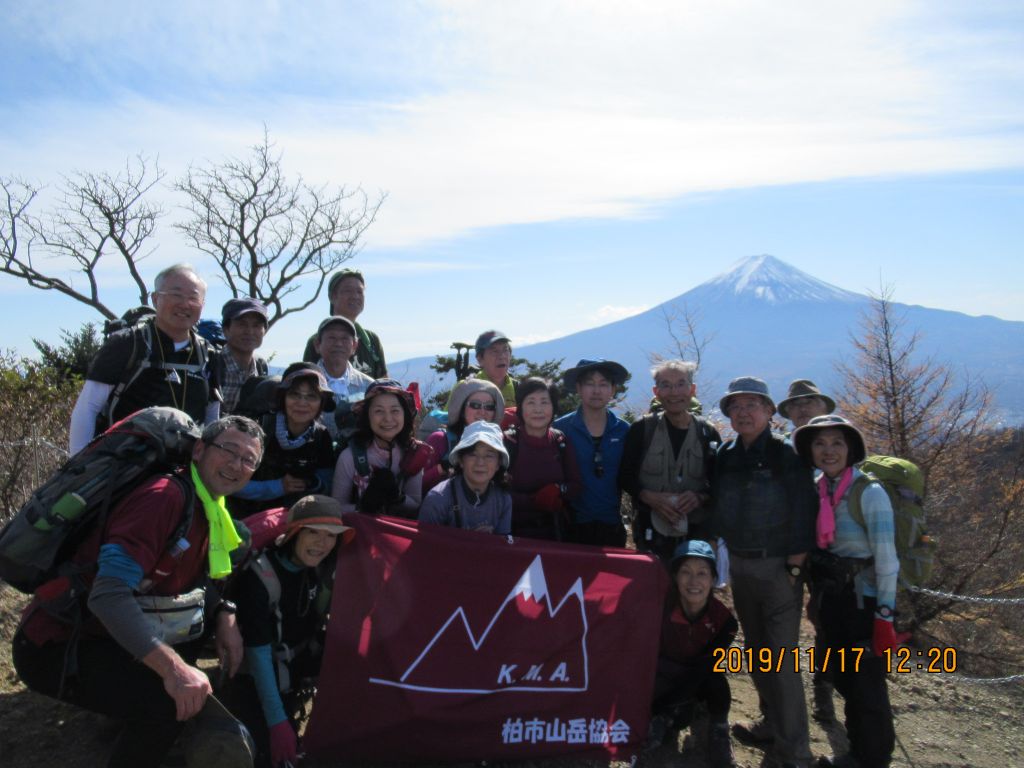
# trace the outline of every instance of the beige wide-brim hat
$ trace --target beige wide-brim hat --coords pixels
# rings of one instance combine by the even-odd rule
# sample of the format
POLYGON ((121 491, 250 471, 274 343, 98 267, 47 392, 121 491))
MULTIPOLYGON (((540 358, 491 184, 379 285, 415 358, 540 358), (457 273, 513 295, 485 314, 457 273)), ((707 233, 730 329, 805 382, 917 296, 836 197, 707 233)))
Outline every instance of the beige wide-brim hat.
POLYGON ((836 402, 830 397, 822 393, 813 381, 805 379, 798 379, 790 383, 786 398, 778 404, 778 412, 785 418, 790 419, 787 411, 788 405, 799 399, 811 397, 816 397, 822 400, 827 406, 827 413, 831 414, 836 408, 836 402))

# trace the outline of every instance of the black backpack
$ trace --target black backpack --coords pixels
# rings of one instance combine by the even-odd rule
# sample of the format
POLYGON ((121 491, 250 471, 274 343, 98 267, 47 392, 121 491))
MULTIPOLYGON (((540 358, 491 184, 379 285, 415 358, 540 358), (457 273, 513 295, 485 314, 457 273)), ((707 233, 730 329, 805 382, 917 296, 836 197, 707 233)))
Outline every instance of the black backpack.
POLYGON ((176 363, 153 359, 154 344, 159 342, 155 336, 155 311, 148 307, 138 307, 127 312, 118 320, 106 322, 104 329, 105 340, 113 332, 130 332, 132 342, 131 353, 120 378, 97 417, 97 434, 111 426, 111 419, 123 394, 145 370, 152 368, 188 374, 203 373, 207 368, 210 351, 207 341, 195 332, 191 332, 191 342, 196 352, 196 363, 176 363))

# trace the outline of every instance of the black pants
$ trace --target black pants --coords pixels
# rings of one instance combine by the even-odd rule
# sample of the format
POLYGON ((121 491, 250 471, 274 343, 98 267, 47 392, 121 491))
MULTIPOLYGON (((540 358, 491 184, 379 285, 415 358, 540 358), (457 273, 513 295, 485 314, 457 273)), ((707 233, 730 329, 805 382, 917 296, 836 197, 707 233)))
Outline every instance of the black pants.
POLYGON ((867 646, 857 671, 851 668, 852 655, 846 654, 846 667, 831 666, 831 674, 836 690, 843 696, 846 728, 851 747, 851 753, 864 767, 883 768, 890 764, 895 744, 893 717, 882 659, 874 656, 870 650, 876 601, 869 597, 863 598, 863 608, 858 608, 856 596, 851 583, 837 593, 820 594, 820 619, 821 631, 825 645, 833 649, 867 646))
MULTIPOLYGON (((63 700, 85 709, 126 721, 107 764, 109 768, 160 766, 185 724, 177 721, 175 702, 166 692, 161 678, 142 663, 137 661, 112 639, 82 635, 77 644, 77 675, 64 681, 63 700)), ((32 691, 56 698, 60 692, 67 648, 67 643, 52 643, 36 646, 19 631, 13 639, 12 657, 19 677, 32 691)), ((179 645, 175 650, 189 663, 193 663, 199 648, 179 645)))
POLYGON ((709 718, 712 722, 727 722, 731 704, 731 691, 726 674, 714 671, 710 660, 704 659, 691 664, 679 664, 666 659, 659 659, 657 667, 652 712, 656 715, 668 715, 673 721, 673 726, 679 728, 687 727, 692 720, 696 703, 705 703, 709 718))

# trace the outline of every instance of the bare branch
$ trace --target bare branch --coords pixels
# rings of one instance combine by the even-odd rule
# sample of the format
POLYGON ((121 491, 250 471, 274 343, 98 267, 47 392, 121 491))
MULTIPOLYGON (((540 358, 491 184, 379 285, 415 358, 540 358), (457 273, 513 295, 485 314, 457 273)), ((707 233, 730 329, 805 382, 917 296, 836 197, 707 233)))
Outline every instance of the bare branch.
POLYGON ((103 256, 117 253, 138 288, 140 304, 148 303, 148 290, 138 270, 138 263, 151 253, 146 249, 162 210, 146 200, 146 195, 164 177, 157 162, 139 155, 126 161, 124 170, 117 174, 77 172, 63 178, 58 200, 51 210, 40 216, 31 215, 28 209, 40 190, 22 181, 14 179, 0 179, 6 203, 0 222, 1 271, 42 290, 53 290, 94 308, 108 319, 118 316, 102 301, 97 275, 103 256), (58 269, 50 269, 36 256, 73 265, 71 275, 79 273, 85 278, 85 288, 76 287, 74 280, 61 277, 58 269))
POLYGON ((385 196, 372 200, 361 188, 328 190, 326 186, 313 187, 300 177, 292 184, 282 172, 282 159, 265 131, 262 143, 254 145, 246 158, 234 158, 206 167, 192 167, 174 187, 186 196, 187 219, 177 226, 198 249, 212 256, 221 270, 221 278, 235 296, 246 295, 260 299, 270 310, 269 325, 292 313, 302 311, 318 299, 330 274, 357 253, 361 236, 374 221, 385 196))

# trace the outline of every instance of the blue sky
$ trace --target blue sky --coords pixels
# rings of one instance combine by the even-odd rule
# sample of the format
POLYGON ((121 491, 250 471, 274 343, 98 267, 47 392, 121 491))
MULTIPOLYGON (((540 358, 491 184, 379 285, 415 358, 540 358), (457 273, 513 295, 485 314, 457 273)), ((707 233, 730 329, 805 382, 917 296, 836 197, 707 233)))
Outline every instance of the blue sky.
MULTIPOLYGON (((0 53, 0 176, 20 176, 53 187, 71 170, 116 171, 137 151, 158 157, 170 183, 189 166, 243 154, 268 128, 290 173, 317 183, 356 185, 389 195, 355 262, 369 280, 365 324, 381 334, 390 359, 443 352, 452 340, 472 340, 483 328, 499 326, 519 344, 563 335, 644 310, 711 278, 745 256, 767 252, 842 288, 863 291, 890 283, 898 301, 1024 321, 1024 6, 1015 2, 664 2, 304 2, 132 3, 108 2, 0 2, 7 29, 0 53)), ((0 275, 0 299, 7 310, 3 346, 31 353, 31 336, 55 341, 60 330, 97 317, 89 308, 0 275)), ((167 210, 145 272, 185 259, 212 277, 212 267, 171 229, 182 201, 167 187, 154 195, 167 210)), ((282 365, 297 355, 327 302, 274 327, 265 345, 282 365)), ((103 272, 102 295, 120 310, 133 302, 114 264, 103 272)), ((211 280, 211 317, 229 295, 211 280)))

